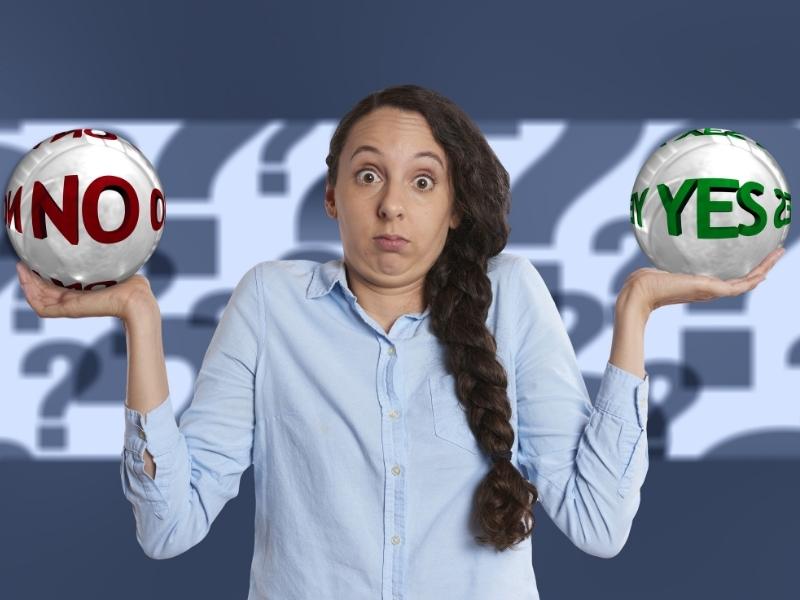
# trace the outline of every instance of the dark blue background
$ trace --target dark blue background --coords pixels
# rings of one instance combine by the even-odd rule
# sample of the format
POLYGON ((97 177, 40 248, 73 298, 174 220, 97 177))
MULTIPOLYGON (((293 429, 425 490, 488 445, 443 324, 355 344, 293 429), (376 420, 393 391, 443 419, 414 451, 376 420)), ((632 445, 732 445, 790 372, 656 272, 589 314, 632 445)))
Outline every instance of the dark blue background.
POLYGON ((466 1, 401 1, 167 2, 152 0, 114 3, 101 0, 69 2, 3 2, 0 113, 3 117, 165 117, 188 118, 227 117, 339 118, 357 99, 373 89, 396 83, 413 82, 429 86, 451 97, 475 118, 523 118, 798 117, 797 100, 798 8, 785 0, 761 0, 757 2, 676 0, 645 3, 631 0, 598 2, 466 1))
MULTIPOLYGON (((662 2, 646 8, 635 2, 578 3, 466 2, 370 2, 203 3, 199 2, 29 2, 2 6, 0 126, 31 118, 339 118, 361 95, 389 84, 412 82, 429 86, 451 97, 477 119, 556 118, 626 119, 667 117, 780 119, 798 117, 797 26, 799 9, 787 3, 662 2)), ((800 464, 796 461, 727 461, 677 462, 652 461, 630 539, 620 555, 609 561, 582 554, 555 528, 538 505, 534 547, 536 573, 543 600, 582 598, 797 598, 796 556, 800 529, 800 464)), ((205 541, 181 556, 164 562, 147 559, 136 543, 132 511, 121 491, 118 463, 0 462, 0 598, 246 598, 253 539, 253 471, 245 472, 239 496, 225 507, 205 541)))

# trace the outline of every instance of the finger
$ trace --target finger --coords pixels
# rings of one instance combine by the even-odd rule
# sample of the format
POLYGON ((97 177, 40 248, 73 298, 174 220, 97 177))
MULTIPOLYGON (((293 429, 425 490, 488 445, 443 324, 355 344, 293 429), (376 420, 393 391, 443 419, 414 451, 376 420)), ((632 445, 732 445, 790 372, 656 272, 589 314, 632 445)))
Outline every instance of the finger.
POLYGON ((774 257, 772 258, 767 271, 771 270, 780 259, 784 256, 786 252, 785 248, 781 247, 776 250, 774 257))
POLYGON ((36 287, 30 282, 25 282, 23 285, 23 291, 27 302, 39 317, 51 316, 47 314, 47 303, 41 290, 36 287))
POLYGON ((738 296, 754 289, 759 283, 765 279, 764 275, 740 281, 738 284, 731 285, 726 296, 738 296))
POLYGON ((20 279, 20 284, 26 285, 30 288, 38 288, 45 284, 49 283, 36 274, 25 263, 19 262, 17 264, 17 269, 20 279))
POLYGON ((16 267, 18 275, 19 278, 21 283, 25 282, 28 276, 26 272, 25 268, 21 262, 17 262, 16 267))
POLYGON ((765 272, 772 268, 777 262, 785 253, 785 248, 779 247, 765 257, 762 261, 756 268, 756 270, 762 270, 765 272))
POLYGON ((745 276, 729 281, 735 285, 748 284, 755 281, 759 281, 766 276, 767 270, 763 269, 760 269, 752 271, 745 276))
POLYGON ((771 252, 755 267, 745 276, 728 280, 725 280, 736 285, 743 281, 747 281, 753 279, 757 279, 765 275, 777 262, 785 253, 785 249, 783 247, 779 247, 771 252))
POLYGON ((62 299, 69 292, 56 286, 47 287, 34 276, 23 283, 22 287, 26 300, 33 310, 41 317, 48 317, 61 316, 59 312, 62 299))
POLYGON ((768 271, 772 263, 769 256, 766 258, 749 272, 743 279, 747 279, 755 277, 759 277, 768 271))
POLYGON ((760 283, 766 279, 766 273, 752 273, 747 276, 731 280, 722 281, 718 283, 718 288, 725 288, 725 291, 720 291, 719 295, 726 296, 738 296, 755 288, 760 283))
POLYGON ((777 248, 765 257, 760 266, 764 266, 770 268, 776 264, 778 260, 782 257, 785 252, 785 249, 781 247, 777 248))
POLYGON ((750 291, 756 287, 768 278, 765 272, 757 277, 752 277, 749 283, 744 291, 750 291))

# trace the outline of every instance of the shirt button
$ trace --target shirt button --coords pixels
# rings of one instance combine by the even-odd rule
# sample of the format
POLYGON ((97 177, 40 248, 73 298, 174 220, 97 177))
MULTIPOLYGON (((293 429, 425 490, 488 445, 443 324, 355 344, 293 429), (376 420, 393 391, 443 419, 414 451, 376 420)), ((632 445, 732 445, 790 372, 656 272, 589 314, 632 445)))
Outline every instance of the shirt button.
POLYGON ((396 465, 392 468, 392 472, 394 475, 398 475, 401 473, 401 469, 400 466, 396 465))
POLYGON ((396 535, 391 538, 391 540, 392 544, 396 545, 400 543, 400 537, 396 535))
POLYGON ((396 354, 396 351, 394 347, 393 346, 388 348, 388 354, 393 356, 394 355, 396 354))
POLYGON ((388 414, 389 417, 393 419, 396 419, 399 415, 399 411, 396 409, 392 409, 388 414))

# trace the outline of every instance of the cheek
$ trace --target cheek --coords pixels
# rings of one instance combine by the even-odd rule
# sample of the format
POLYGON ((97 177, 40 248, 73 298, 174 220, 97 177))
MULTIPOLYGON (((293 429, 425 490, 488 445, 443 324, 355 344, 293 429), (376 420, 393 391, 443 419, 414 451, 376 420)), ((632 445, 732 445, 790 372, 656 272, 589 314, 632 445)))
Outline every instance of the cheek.
POLYGON ((429 248, 441 245, 446 237, 447 228, 447 224, 437 220, 432 217, 431 220, 424 222, 418 236, 421 240, 425 240, 425 243, 429 248))
POLYGON ((347 238, 348 242, 363 244, 369 242, 369 234, 374 228, 370 223, 367 215, 361 212, 354 211, 351 207, 348 211, 339 213, 340 216, 339 221, 342 236, 347 238))

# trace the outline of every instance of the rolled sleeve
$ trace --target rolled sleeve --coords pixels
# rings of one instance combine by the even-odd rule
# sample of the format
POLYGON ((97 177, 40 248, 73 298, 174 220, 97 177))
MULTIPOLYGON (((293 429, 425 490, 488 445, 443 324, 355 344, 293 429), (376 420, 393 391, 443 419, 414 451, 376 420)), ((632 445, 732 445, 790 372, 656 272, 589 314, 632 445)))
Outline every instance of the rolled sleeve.
POLYGON ((647 434, 646 430, 648 409, 649 375, 642 379, 627 371, 619 368, 608 362, 594 404, 595 417, 591 419, 579 458, 583 462, 592 463, 597 460, 610 460, 612 456, 617 456, 617 493, 622 498, 628 496, 632 488, 639 490, 644 481, 649 465, 647 434))
POLYGON ((157 519, 162 520, 169 509, 169 483, 172 476, 172 468, 175 463, 175 454, 180 436, 169 394, 164 402, 144 415, 125 406, 124 444, 120 469, 121 481, 124 495, 134 506, 136 514, 141 514, 143 508, 151 510, 157 519), (144 453, 145 449, 149 451, 156 466, 155 479, 151 478, 145 471, 144 453))
POLYGON ((636 425, 642 429, 646 429, 648 410, 649 375, 645 373, 645 379, 641 378, 608 362, 594 403, 594 408, 616 416, 629 423, 636 425))
POLYGON ((162 403, 144 415, 125 406, 125 418, 124 445, 126 449, 141 455, 145 448, 154 456, 161 455, 173 450, 179 439, 179 433, 170 394, 162 403))

